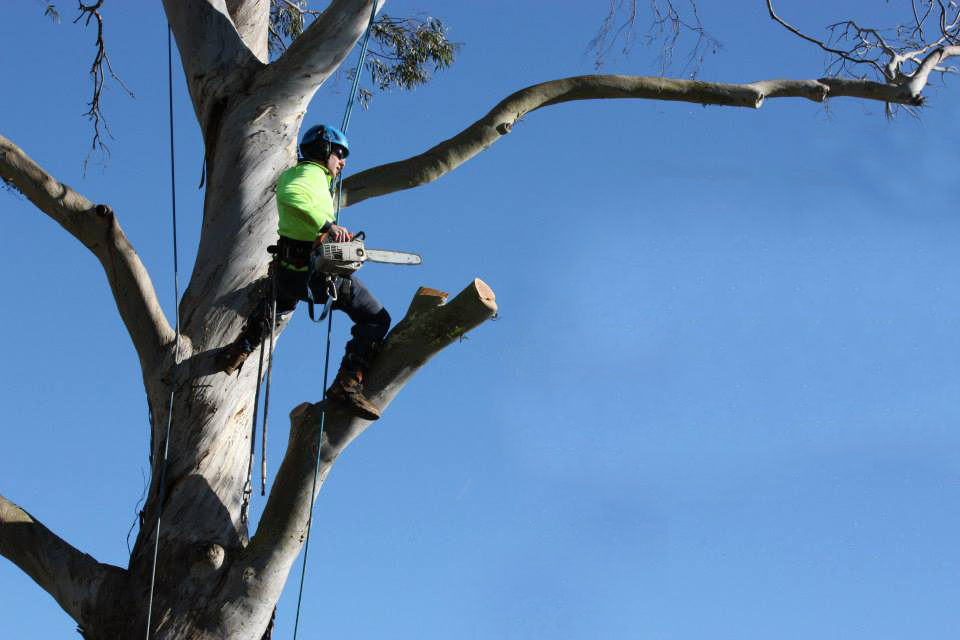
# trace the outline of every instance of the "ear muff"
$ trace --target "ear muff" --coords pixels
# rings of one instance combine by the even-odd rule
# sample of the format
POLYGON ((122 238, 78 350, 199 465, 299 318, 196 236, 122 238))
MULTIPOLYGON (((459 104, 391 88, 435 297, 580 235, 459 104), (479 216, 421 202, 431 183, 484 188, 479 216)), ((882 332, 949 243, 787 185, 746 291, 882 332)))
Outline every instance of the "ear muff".
POLYGON ((345 135, 340 130, 328 125, 315 125, 305 133, 299 146, 299 151, 302 158, 321 162, 325 162, 332 152, 334 144, 344 147, 345 153, 344 158, 349 152, 349 144, 345 135))

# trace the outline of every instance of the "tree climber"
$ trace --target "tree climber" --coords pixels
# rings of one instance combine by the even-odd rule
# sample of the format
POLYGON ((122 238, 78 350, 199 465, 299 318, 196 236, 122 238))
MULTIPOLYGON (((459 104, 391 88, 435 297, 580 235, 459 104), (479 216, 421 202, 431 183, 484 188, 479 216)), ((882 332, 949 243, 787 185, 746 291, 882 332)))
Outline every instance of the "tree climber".
MULTIPOLYGON (((283 316, 291 314, 299 300, 308 300, 311 291, 316 302, 326 303, 331 277, 337 294, 331 308, 345 312, 354 323, 339 371, 326 397, 347 407, 355 415, 368 421, 380 418, 379 410, 363 394, 363 377, 379 350, 391 323, 390 315, 354 274, 337 277, 310 271, 310 254, 323 241, 346 242, 353 236, 345 227, 336 224, 331 190, 349 155, 349 144, 344 133, 328 124, 310 127, 301 140, 298 163, 281 174, 276 184, 276 199, 279 216, 278 256, 275 264, 277 325, 283 316)), ((247 320, 239 337, 218 355, 218 361, 227 374, 236 371, 262 340, 270 325, 266 315, 269 299, 262 299, 247 320)))

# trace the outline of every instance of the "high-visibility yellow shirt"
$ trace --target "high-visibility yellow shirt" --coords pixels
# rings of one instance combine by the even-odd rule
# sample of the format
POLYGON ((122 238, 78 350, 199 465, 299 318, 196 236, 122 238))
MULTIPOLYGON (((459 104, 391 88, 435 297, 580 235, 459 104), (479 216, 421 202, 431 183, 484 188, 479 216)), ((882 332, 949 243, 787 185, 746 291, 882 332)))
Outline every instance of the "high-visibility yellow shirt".
POLYGON ((276 199, 279 217, 278 235, 296 240, 313 242, 324 225, 335 220, 333 203, 330 189, 332 178, 328 169, 322 165, 309 161, 303 161, 281 173, 276 186, 276 199))

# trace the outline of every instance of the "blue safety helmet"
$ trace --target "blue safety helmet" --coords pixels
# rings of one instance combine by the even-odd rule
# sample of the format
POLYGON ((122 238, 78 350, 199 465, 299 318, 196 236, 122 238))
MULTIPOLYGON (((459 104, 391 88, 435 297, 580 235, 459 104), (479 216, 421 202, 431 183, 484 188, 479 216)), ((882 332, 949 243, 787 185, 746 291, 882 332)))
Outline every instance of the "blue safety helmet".
POLYGON ((328 125, 316 125, 309 128, 302 138, 299 147, 300 155, 304 158, 325 161, 332 151, 334 145, 341 147, 345 150, 344 159, 349 155, 349 145, 346 135, 338 128, 328 125))

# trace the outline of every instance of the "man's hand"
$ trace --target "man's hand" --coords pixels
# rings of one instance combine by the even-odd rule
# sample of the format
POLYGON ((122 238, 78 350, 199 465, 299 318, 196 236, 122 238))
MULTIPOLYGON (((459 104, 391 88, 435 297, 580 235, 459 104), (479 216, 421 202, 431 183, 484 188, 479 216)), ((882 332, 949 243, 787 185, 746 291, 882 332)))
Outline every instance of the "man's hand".
POLYGON ((326 233, 322 238, 323 241, 336 242, 349 242, 352 238, 352 234, 344 227, 334 224, 332 224, 326 233))

